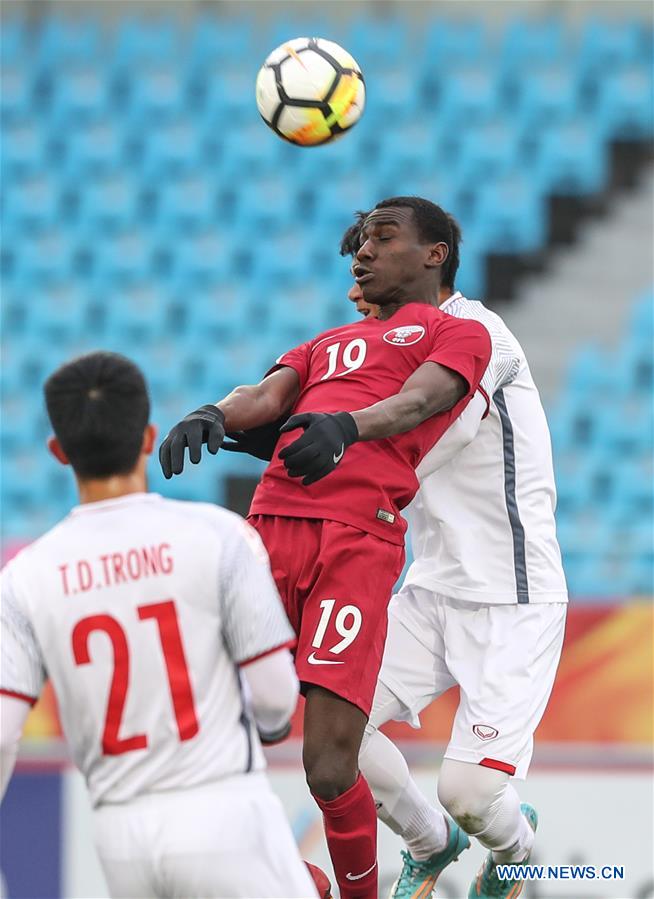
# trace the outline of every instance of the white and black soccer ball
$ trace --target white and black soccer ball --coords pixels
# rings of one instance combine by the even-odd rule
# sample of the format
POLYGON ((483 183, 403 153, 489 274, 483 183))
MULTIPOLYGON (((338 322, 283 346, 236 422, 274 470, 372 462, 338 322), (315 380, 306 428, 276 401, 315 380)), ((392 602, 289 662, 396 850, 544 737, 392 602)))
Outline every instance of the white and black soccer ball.
POLYGON ((336 43, 320 38, 296 38, 281 45, 268 56, 258 74, 256 84, 256 98, 259 111, 265 122, 282 138, 300 146, 314 146, 327 143, 350 129, 361 117, 365 103, 365 84, 360 68, 352 56, 336 43))

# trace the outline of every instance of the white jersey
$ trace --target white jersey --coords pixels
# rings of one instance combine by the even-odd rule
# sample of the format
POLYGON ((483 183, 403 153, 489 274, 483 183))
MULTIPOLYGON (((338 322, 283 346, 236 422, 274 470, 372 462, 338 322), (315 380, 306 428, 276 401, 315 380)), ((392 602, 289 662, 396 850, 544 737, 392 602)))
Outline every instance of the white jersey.
POLYGON ((554 515, 556 499, 550 436, 545 414, 522 348, 500 317, 476 301, 470 301, 457 292, 439 308, 453 316, 478 320, 488 328, 492 343, 491 361, 480 385, 489 402, 485 419, 486 401, 478 393, 461 415, 419 465, 417 472, 421 487, 405 514, 409 521, 414 560, 404 582, 455 599, 481 603, 567 602, 567 590, 556 533, 554 515))
POLYGON ((58 701, 62 725, 76 764, 85 775, 93 804, 124 802, 144 793, 185 789, 265 767, 262 750, 243 698, 238 665, 295 641, 271 576, 267 556, 257 534, 239 516, 211 505, 167 500, 155 494, 139 494, 78 506, 58 525, 15 557, 2 572, 2 648, 0 690, 31 700, 38 697, 46 676, 51 679, 58 701))

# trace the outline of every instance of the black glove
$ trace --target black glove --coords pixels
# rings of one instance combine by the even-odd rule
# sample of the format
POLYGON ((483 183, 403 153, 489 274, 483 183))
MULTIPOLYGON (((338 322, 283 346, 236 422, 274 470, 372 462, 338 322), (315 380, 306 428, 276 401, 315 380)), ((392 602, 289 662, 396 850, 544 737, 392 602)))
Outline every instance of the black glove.
POLYGON ((200 463, 201 457, 202 445, 206 443, 208 451, 213 454, 217 453, 225 436, 224 413, 214 405, 209 404, 201 407, 188 415, 180 422, 173 427, 159 448, 159 459, 164 476, 168 479, 174 474, 181 474, 184 466, 184 453, 187 446, 189 450, 189 459, 194 464, 200 463))
POLYGON ((333 414, 323 413, 303 413, 291 416, 279 432, 283 433, 300 427, 304 428, 304 434, 291 444, 280 451, 279 458, 284 460, 284 464, 290 477, 303 477, 303 485, 307 486, 319 480, 335 469, 342 458, 346 448, 358 440, 358 429, 352 416, 347 411, 333 414))
POLYGON ((254 457, 267 461, 271 461, 280 433, 280 429, 287 419, 285 415, 277 420, 262 426, 243 431, 229 432, 225 435, 233 442, 223 441, 221 448, 230 451, 249 454, 254 457))
POLYGON ((258 732, 261 743, 267 746, 274 745, 283 741, 289 736, 292 728, 291 721, 289 722, 274 732, 267 733, 258 728, 258 732))

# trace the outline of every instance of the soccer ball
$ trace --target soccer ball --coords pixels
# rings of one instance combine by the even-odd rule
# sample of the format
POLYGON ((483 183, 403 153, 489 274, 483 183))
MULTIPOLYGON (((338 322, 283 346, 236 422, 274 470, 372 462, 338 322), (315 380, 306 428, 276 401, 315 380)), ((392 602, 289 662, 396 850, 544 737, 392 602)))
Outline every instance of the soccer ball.
POLYGON ((256 84, 256 98, 259 111, 265 122, 282 138, 300 146, 313 146, 327 143, 350 129, 361 117, 365 103, 365 85, 361 70, 351 55, 336 43, 319 38, 296 38, 280 46, 268 56, 258 74, 256 84))

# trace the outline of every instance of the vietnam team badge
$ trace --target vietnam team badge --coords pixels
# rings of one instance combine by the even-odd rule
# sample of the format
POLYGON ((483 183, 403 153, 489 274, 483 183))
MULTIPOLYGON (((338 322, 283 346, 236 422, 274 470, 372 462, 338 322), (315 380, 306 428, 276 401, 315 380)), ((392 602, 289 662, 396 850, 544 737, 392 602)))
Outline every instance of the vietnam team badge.
POLYGON ((391 329, 383 335, 383 340, 389 344, 399 346, 409 346, 417 343, 425 334, 425 328, 420 325, 406 325, 391 329))

